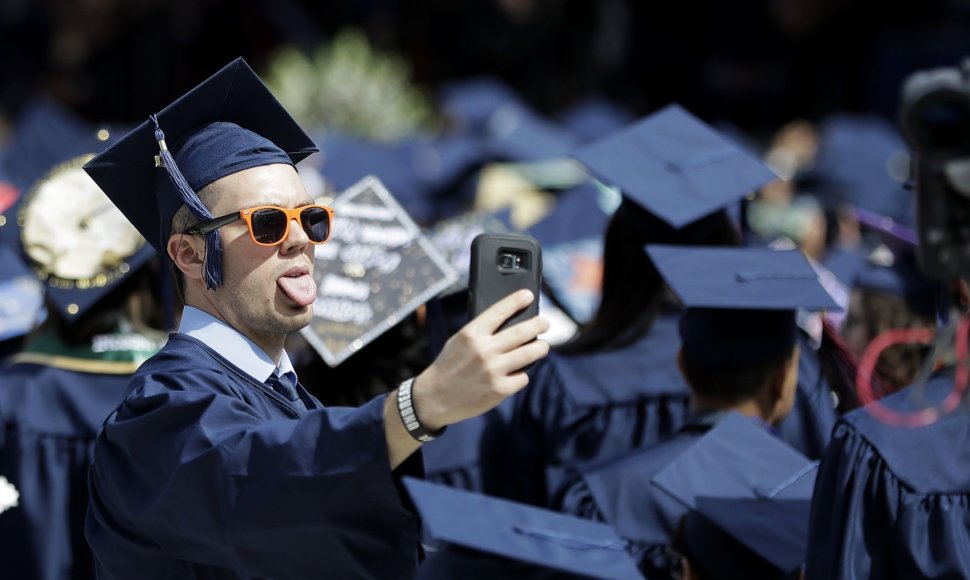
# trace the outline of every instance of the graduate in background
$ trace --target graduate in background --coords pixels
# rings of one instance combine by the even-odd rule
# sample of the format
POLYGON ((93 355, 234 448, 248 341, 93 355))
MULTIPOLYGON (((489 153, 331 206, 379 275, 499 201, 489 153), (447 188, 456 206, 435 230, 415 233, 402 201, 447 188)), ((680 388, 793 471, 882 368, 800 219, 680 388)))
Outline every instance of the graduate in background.
MULTIPOLYGON (((499 494, 536 505, 545 505, 571 466, 607 458, 649 446, 678 431, 690 413, 690 392, 677 368, 679 308, 643 247, 648 243, 712 246, 739 245, 739 232, 725 209, 776 177, 766 166, 676 104, 576 151, 574 155, 605 183, 618 186, 623 201, 609 222, 604 241, 602 298, 594 318, 574 339, 558 348, 534 370, 533 386, 515 398, 516 406, 507 442, 494 446, 491 456, 510 458, 501 474, 485 478, 505 484, 499 494)), ((808 351, 800 362, 804 379, 797 398, 797 421, 784 428, 785 438, 808 454, 821 452, 835 417, 828 389, 808 351)))
POLYGON ((439 357, 415 378, 357 408, 325 408, 301 386, 283 347, 287 334, 308 325, 318 291, 312 276, 314 246, 328 241, 334 221, 332 209, 312 202, 294 166, 317 148, 245 62, 238 58, 131 132, 84 167, 157 251, 167 253, 175 266, 179 291, 186 301, 178 332, 134 375, 123 403, 109 416, 97 439, 89 481, 90 502, 85 531, 101 578, 408 577, 416 571, 419 549, 418 520, 400 493, 399 476, 421 473, 420 445, 443 433, 445 426, 488 411, 529 382, 521 369, 545 355, 549 345, 535 338, 549 327, 540 316, 496 333, 499 325, 534 299, 524 290, 500 300, 449 340, 439 357))
MULTIPOLYGON (((80 167, 94 152, 58 165, 26 192, 18 213, 23 254, 10 257, 15 260, 25 259, 46 287, 47 319, 29 338, 22 352, 12 357, 0 374, 0 475, 20 491, 18 506, 0 515, 0 540, 3 575, 14 578, 93 578, 95 573, 90 551, 82 533, 87 504, 87 474, 96 433, 107 416, 121 401, 131 376, 142 362, 157 352, 165 337, 158 273, 151 248, 80 167)), ((93 128, 87 140, 61 142, 62 152, 96 146, 93 128)))
POLYGON ((681 342, 678 365, 692 391, 691 414, 677 433, 654 446, 580 468, 580 478, 563 490, 557 503, 560 511, 611 524, 628 543, 635 559, 647 577, 669 577, 676 562, 671 559, 668 548, 681 519, 687 511, 684 505, 651 486, 652 478, 694 444, 731 411, 737 411, 776 435, 774 427, 789 414, 794 404, 798 372, 799 348, 795 309, 819 310, 836 306, 817 280, 814 272, 800 252, 757 249, 703 248, 651 246, 648 253, 662 276, 687 307, 678 325, 681 342))
POLYGON ((653 479, 654 486, 677 500, 690 510, 680 522, 672 546, 682 557, 682 580, 733 580, 743 578, 766 580, 798 579, 805 561, 811 498, 817 466, 768 431, 740 415, 735 414, 725 418, 653 479))

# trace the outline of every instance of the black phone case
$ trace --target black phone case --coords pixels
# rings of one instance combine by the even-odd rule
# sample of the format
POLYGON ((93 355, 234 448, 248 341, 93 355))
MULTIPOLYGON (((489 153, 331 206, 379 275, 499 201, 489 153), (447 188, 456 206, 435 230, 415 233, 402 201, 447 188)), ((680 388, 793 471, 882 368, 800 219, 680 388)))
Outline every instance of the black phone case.
POLYGON ((469 315, 472 319, 493 304, 517 290, 525 288, 531 290, 536 298, 529 306, 511 317, 501 326, 500 330, 538 315, 538 302, 542 273, 542 262, 541 247, 537 239, 521 234, 493 234, 485 233, 477 236, 472 240, 469 279, 469 315), (527 264, 518 264, 518 267, 509 267, 501 261, 511 255, 529 259, 527 264))

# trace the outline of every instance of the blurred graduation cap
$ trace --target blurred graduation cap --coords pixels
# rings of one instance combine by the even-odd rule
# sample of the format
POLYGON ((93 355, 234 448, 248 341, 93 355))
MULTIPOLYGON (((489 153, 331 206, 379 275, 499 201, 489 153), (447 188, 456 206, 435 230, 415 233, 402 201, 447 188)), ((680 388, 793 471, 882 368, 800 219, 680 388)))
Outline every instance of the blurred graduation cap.
POLYGON ((35 183, 24 196, 17 218, 24 258, 42 282, 50 305, 61 318, 70 323, 78 319, 148 262, 154 254, 152 249, 91 178, 82 170, 82 165, 93 157, 93 151, 57 165, 35 183))
POLYGON ((819 149, 814 167, 809 173, 807 190, 825 205, 833 208, 845 203, 887 217, 904 226, 913 226, 915 222, 915 198, 905 187, 909 174, 910 157, 907 147, 895 127, 881 117, 836 115, 825 120, 821 125, 819 149))
MULTIPOLYGON (((164 253, 174 214, 185 203, 200 221, 213 217, 198 198, 197 191, 218 179, 248 168, 277 163, 295 164, 318 149, 242 58, 238 58, 133 130, 85 165, 85 169, 113 202, 157 251, 164 253)), ((222 284, 221 251, 218 231, 207 234, 206 284, 210 289, 222 284)))
POLYGON ((510 103, 521 103, 519 97, 513 89, 503 81, 495 77, 475 77, 447 84, 439 91, 438 100, 441 108, 445 114, 455 120, 469 130, 475 131, 483 128, 493 113, 503 106, 510 103))
POLYGON ((530 108, 520 103, 507 103, 496 110, 490 115, 486 124, 486 136, 485 147, 489 154, 499 160, 519 162, 537 162, 568 157, 571 150, 580 142, 574 134, 552 120, 544 117, 530 108))
POLYGON ((682 532, 691 564, 699 568, 705 578, 754 578, 786 576, 796 572, 806 558, 810 505, 818 466, 752 420, 735 413, 728 416, 657 474, 651 482, 692 511, 684 521, 682 532))
POLYGON ((819 282, 816 272, 800 252, 752 248, 705 248, 649 245, 647 251, 662 276, 686 307, 680 321, 683 354, 692 366, 711 368, 736 368, 778 360, 791 351, 796 339, 795 310, 802 309, 813 311, 840 308, 819 282))
MULTIPOLYGON (((405 478, 404 483, 432 539, 516 563, 527 563, 546 570, 554 570, 582 577, 620 579, 641 578, 622 541, 611 528, 605 525, 506 500, 435 485, 411 478, 405 478)), ((503 568, 499 564, 494 573, 503 568)))
POLYGON ((583 143, 594 140, 614 132, 634 121, 634 116, 629 110, 602 96, 595 96, 580 101, 559 115, 559 121, 583 143))
MULTIPOLYGON (((375 175, 392 191, 400 202, 417 221, 424 224, 433 223, 446 216, 440 216, 443 193, 454 193, 453 188, 483 162, 484 155, 478 140, 464 134, 457 134, 434 137, 422 135, 412 136, 393 143, 378 143, 351 136, 327 133, 317 140, 323 155, 323 173, 329 182, 340 192, 369 175, 375 175)), ((467 201, 455 205, 470 205, 473 191, 469 188, 467 201)))
POLYGON ((604 183, 618 187, 625 197, 658 216, 675 228, 679 228, 740 200, 776 177, 768 167, 678 105, 673 104, 621 130, 575 150, 572 155, 586 166, 595 177, 604 183))
POLYGON ((0 243, 6 243, 14 247, 19 245, 19 231, 16 217, 23 199, 32 186, 55 166, 84 154, 93 154, 103 149, 116 132, 112 127, 94 127, 84 122, 66 108, 50 98, 42 97, 29 102, 17 119, 12 132, 13 136, 2 158, 2 171, 4 178, 13 188, 13 192, 6 192, 0 202, 0 243))
POLYGON ((892 296, 898 298, 917 314, 932 318, 937 311, 937 299, 941 297, 938 284, 923 274, 919 266, 916 255, 918 240, 916 232, 888 218, 857 207, 856 214, 861 225, 868 230, 876 233, 881 243, 869 252, 866 260, 857 270, 851 281, 852 287, 892 296))
POLYGON ((31 268, 41 282, 51 308, 68 323, 75 321, 147 262, 152 255, 151 249, 80 166, 115 140, 120 132, 109 126, 95 127, 82 121, 51 99, 38 99, 27 108, 17 123, 14 140, 4 159, 5 170, 20 193, 15 206, 6 214, 6 230, 22 261, 31 268))

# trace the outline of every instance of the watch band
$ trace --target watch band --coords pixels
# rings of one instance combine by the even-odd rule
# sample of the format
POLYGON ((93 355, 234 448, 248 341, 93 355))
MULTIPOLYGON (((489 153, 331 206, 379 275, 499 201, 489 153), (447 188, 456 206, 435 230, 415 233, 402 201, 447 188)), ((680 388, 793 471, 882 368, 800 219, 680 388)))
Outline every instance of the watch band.
POLYGON ((409 378, 400 385, 397 392, 397 405, 400 417, 406 429, 411 436, 418 441, 423 443, 431 441, 438 437, 445 432, 446 426, 433 432, 426 429, 419 420, 416 412, 412 395, 412 386, 415 378, 409 378))

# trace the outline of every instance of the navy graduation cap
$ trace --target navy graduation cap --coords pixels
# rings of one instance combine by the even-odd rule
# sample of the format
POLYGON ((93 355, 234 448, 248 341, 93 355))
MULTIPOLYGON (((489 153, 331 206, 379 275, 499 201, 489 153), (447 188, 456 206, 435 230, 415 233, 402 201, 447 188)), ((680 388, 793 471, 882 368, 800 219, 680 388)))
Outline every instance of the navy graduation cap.
POLYGON ((148 262, 154 254, 143 238, 82 169, 82 165, 93 157, 93 151, 56 165, 34 184, 24 197, 18 213, 17 222, 24 259, 44 285, 49 305, 65 321, 73 323, 148 262))
POLYGON ((626 198, 655 214, 675 228, 680 228, 741 199, 777 177, 767 166, 679 106, 673 104, 617 132, 575 150, 572 155, 586 166, 595 177, 604 183, 618 187, 626 198))
MULTIPOLYGON (((217 179, 252 167, 280 163, 293 165, 317 150, 314 144, 243 59, 238 58, 129 133, 85 165, 85 169, 113 202, 157 251, 164 253, 174 214, 185 203, 200 221, 213 217, 199 199, 196 192, 217 179)), ((205 274, 207 287, 214 288, 222 284, 221 248, 217 231, 207 234, 205 274)))
POLYGON ((682 352, 686 359, 698 367, 729 369, 778 360, 793 349, 797 336, 795 310, 840 310, 839 306, 821 285, 814 270, 800 252, 749 248, 707 248, 649 245, 646 249, 661 275, 687 308, 679 322, 682 341, 682 352))
POLYGON ((845 203, 891 218, 898 223, 911 226, 915 223, 915 197, 903 187, 909 177, 909 152, 899 133, 889 122, 874 116, 836 115, 824 121, 820 129, 820 145, 815 165, 811 172, 815 196, 830 207, 845 203))
POLYGON ((550 119, 545 118, 525 105, 517 103, 507 103, 492 113, 487 122, 486 129, 486 149, 490 154, 499 159, 520 162, 534 162, 567 157, 572 149, 578 144, 578 140, 574 134, 550 119))
POLYGON ((605 525, 506 500, 458 490, 406 477, 404 483, 432 539, 511 560, 587 577, 617 579, 641 578, 622 541, 611 528, 605 525))
POLYGON ((806 556, 810 505, 818 466, 752 420, 736 413, 728 416, 653 478, 652 483, 691 510, 682 525, 682 541, 689 560, 708 578, 754 578, 786 576, 796 571, 804 562, 806 556))
POLYGON ((496 110, 509 103, 520 103, 519 98, 515 91, 500 79, 493 77, 476 77, 444 85, 438 96, 441 107, 446 114, 459 122, 473 129, 481 128, 496 110))

